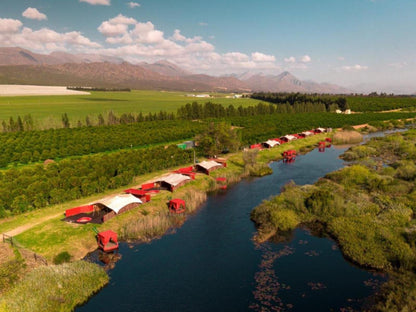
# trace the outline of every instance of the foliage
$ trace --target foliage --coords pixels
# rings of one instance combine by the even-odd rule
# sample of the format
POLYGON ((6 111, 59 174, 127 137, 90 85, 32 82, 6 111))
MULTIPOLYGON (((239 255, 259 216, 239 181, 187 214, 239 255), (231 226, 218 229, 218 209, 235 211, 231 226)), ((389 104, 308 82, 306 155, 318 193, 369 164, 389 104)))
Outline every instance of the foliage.
POLYGON ((404 134, 396 134, 372 140, 365 146, 352 147, 349 151, 359 163, 329 174, 314 185, 298 187, 292 184, 285 186, 280 195, 265 202, 254 209, 251 215, 259 229, 259 234, 267 237, 267 232, 292 228, 303 222, 307 224, 312 220, 323 225, 326 232, 336 239, 345 257, 364 267, 393 272, 398 278, 383 287, 379 300, 374 311, 404 311, 413 310, 413 304, 407 300, 414 300, 416 285, 413 273, 416 267, 416 233, 414 180, 416 176, 416 158, 411 157, 416 141, 416 132, 412 130, 404 134), (367 166, 369 156, 385 164, 389 161, 395 167, 375 166, 367 166))
POLYGON ((160 146, 146 149, 128 150, 101 155, 96 155, 70 158, 44 166, 39 164, 31 167, 5 170, 0 174, 0 202, 3 209, 3 214, 18 214, 28 210, 44 207, 51 204, 56 204, 102 192, 108 189, 114 189, 132 182, 135 176, 192 162, 193 156, 191 151, 182 150, 174 146, 164 147, 160 146))
POLYGON ((104 270, 95 264, 81 261, 71 263, 67 263, 60 265, 43 266, 35 269, 25 276, 23 280, 4 295, 1 302, 7 311, 46 311, 71 311, 78 305, 83 303, 95 292, 108 283, 108 277, 104 270))
POLYGON ((61 264, 68 262, 70 262, 71 258, 71 255, 66 251, 64 251, 55 256, 54 261, 53 259, 54 264, 58 265, 61 264))
POLYGON ((2 147, 2 152, 0 155, 0 167, 4 167, 10 164, 15 163, 25 164, 50 159, 64 158, 70 156, 76 156, 122 149, 147 146, 192 138, 194 136, 205 128, 204 124, 186 121, 167 121, 160 122, 155 121, 133 124, 96 127, 90 127, 59 129, 53 130, 6 133, 0 134, 0 144, 2 147))
POLYGON ((209 156, 213 156, 218 155, 225 152, 233 152, 237 151, 240 145, 240 141, 237 135, 237 132, 232 129, 229 125, 223 122, 218 123, 210 122, 207 128, 204 132, 197 136, 196 141, 198 142, 198 146, 202 151, 204 155, 209 156))
POLYGON ((339 109, 343 111, 349 108, 347 101, 345 97, 338 96, 318 95, 312 95, 296 93, 272 93, 258 92, 251 95, 252 98, 276 104, 279 107, 286 107, 286 109, 290 109, 297 113, 312 112, 325 112, 335 111, 335 109, 339 109))
POLYGON ((24 267, 24 260, 21 258, 15 258, 17 259, 10 260, 1 264, 0 265, 0 294, 9 289, 15 283, 19 280, 21 274, 22 274, 24 267))

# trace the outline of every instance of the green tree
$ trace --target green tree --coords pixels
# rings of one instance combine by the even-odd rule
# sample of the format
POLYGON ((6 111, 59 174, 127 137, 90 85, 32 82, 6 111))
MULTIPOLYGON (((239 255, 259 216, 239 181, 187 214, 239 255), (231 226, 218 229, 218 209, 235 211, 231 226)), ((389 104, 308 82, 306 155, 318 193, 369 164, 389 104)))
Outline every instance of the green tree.
POLYGON ((205 132, 200 135, 198 135, 196 139, 200 148, 206 156, 213 156, 219 154, 230 151, 232 152, 237 151, 241 144, 240 140, 236 131, 231 128, 231 126, 223 122, 217 123, 211 122, 205 132))
POLYGON ((62 123, 64 128, 69 128, 70 126, 69 119, 66 113, 65 112, 62 116, 62 123))

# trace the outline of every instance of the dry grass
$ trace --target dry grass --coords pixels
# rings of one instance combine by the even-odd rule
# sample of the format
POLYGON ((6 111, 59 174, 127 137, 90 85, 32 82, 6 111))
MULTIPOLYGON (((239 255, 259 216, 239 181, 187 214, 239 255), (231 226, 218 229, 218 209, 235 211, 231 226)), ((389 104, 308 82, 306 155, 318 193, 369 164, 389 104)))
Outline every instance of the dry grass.
POLYGON ((363 137, 359 132, 355 131, 338 131, 340 132, 336 132, 333 136, 333 143, 336 144, 355 144, 363 141, 363 137))
POLYGON ((4 295, 0 302, 0 311, 26 312, 41 311, 45 312, 52 311, 72 311, 74 307, 83 303, 94 293, 108 283, 108 277, 104 270, 97 265, 83 261, 78 261, 57 266, 45 266, 37 268, 28 274, 23 280, 4 295))

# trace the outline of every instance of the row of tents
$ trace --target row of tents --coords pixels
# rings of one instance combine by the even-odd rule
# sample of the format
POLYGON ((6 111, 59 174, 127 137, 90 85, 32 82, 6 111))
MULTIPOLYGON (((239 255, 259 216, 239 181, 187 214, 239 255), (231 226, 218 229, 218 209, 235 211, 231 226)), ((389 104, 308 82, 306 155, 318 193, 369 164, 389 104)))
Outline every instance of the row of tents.
POLYGON ((290 134, 282 136, 283 137, 268 139, 268 140, 264 142, 251 145, 250 144, 250 149, 255 149, 272 148, 279 145, 298 139, 302 139, 316 134, 327 132, 331 132, 333 130, 329 128, 317 128, 315 129, 306 131, 296 134, 290 134))
POLYGON ((151 194, 157 193, 161 190, 168 190, 172 192, 179 187, 195 179, 196 172, 200 172, 209 175, 212 171, 226 166, 226 161, 223 159, 211 159, 189 167, 181 168, 170 173, 157 178, 152 182, 143 184, 140 189, 131 188, 124 191, 124 194, 108 197, 102 199, 85 205, 69 209, 65 211, 65 220, 70 222, 85 223, 91 222, 96 223, 102 223, 118 215, 134 208, 141 204, 151 200, 151 194))

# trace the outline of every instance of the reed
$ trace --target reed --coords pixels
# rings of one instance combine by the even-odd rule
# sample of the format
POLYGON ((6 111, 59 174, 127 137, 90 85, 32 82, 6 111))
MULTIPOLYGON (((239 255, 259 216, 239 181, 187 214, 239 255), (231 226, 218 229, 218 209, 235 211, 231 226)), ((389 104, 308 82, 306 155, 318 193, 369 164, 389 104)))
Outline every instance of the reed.
POLYGON ((148 241, 154 238, 162 236, 167 230, 173 226, 173 223, 167 212, 161 212, 156 215, 147 215, 143 217, 130 222, 121 227, 119 234, 120 240, 137 240, 148 241))
POLYGON ((45 312, 54 311, 72 311, 74 307, 83 303, 94 293, 108 283, 108 277, 103 269, 95 264, 84 261, 71 262, 60 265, 43 266, 33 270, 23 278, 23 280, 7 292, 0 301, 0 310, 7 312, 24 312, 41 311, 45 312))
POLYGON ((363 137, 359 132, 355 131, 345 130, 347 131, 342 131, 336 132, 333 136, 333 143, 336 144, 354 144, 359 143, 363 141, 363 137))

